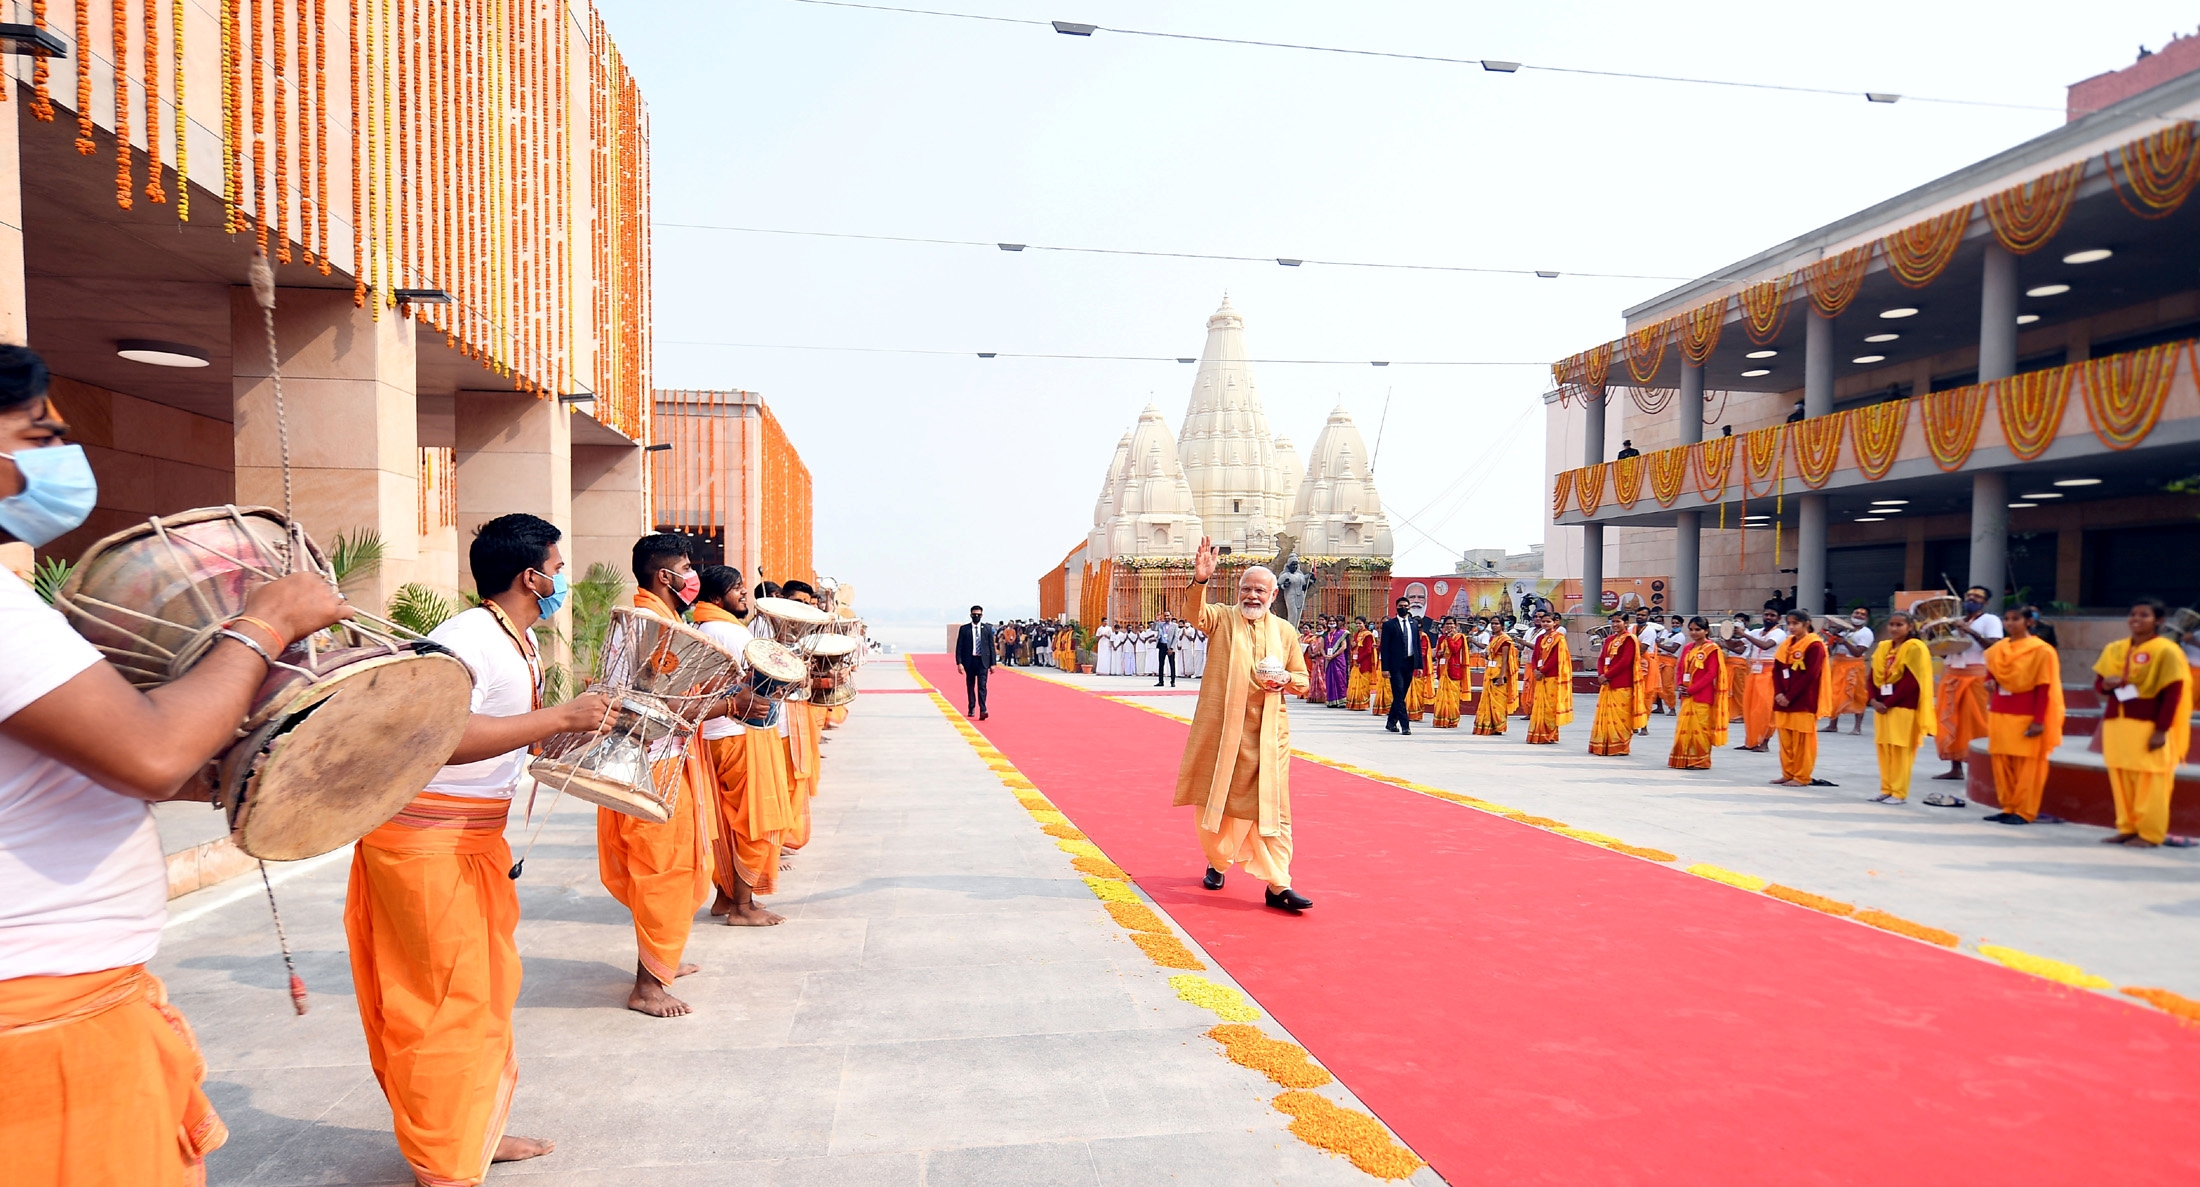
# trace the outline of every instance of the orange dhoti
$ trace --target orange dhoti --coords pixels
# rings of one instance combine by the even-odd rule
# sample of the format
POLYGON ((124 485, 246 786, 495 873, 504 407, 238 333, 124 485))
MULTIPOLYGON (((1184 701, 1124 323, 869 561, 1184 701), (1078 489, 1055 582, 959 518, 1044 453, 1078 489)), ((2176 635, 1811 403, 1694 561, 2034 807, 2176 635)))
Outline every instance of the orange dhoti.
POLYGON ((1696 701, 1692 698, 1683 700, 1679 708, 1674 740, 1668 761, 1668 767, 1687 770, 1709 770, 1712 765, 1711 756, 1714 746, 1723 741, 1724 723, 1716 721, 1714 705, 1696 701))
POLYGON ((1774 733, 1774 691, 1771 660, 1757 660, 1747 662, 1747 673, 1742 696, 1742 719, 1744 723, 1744 746, 1752 749, 1765 744, 1774 733))
POLYGON ((27 976, 0 981, 0 1155, 9 1167, 7 1182, 65 1187, 182 1187, 204 1183, 204 1155, 223 1144, 229 1134, 200 1088, 206 1067, 188 1023, 167 1001, 164 985, 139 964, 66 976, 27 976))
POLYGON ((1650 689, 1653 702, 1664 706, 1670 711, 1677 711, 1677 683, 1679 656, 1658 654, 1649 657, 1650 663, 1651 684, 1650 689))
POLYGON ((1986 685, 1987 670, 1983 667, 1947 669, 1942 677, 1937 694, 1938 728, 1936 743, 1939 755, 1945 761, 1960 762, 1969 758, 1970 741, 1987 735, 1989 695, 1986 685))
POLYGON ((709 899, 712 864, 709 839, 717 795, 713 770, 700 758, 701 747, 695 744, 681 757, 661 759, 654 764, 659 780, 680 779, 673 817, 661 825, 601 807, 598 814, 599 873, 606 889, 632 913, 640 965, 662 985, 669 986, 675 977, 697 911, 709 899))
POLYGON ((1601 756, 1618 756, 1630 754, 1635 727, 1635 689, 1631 687, 1607 687, 1600 690, 1589 748, 1589 754, 1601 756))
POLYGON ((821 756, 819 734, 809 706, 803 702, 789 702, 784 707, 790 731, 783 741, 788 770, 788 825, 783 843, 783 850, 798 851, 809 842, 811 827, 811 802, 818 790, 821 756))
POLYGON ((1288 814, 1281 816, 1282 829, 1278 836, 1262 836, 1255 819, 1224 816, 1217 830, 1196 828, 1209 867, 1219 871, 1228 871, 1233 863, 1243 864, 1247 873, 1276 889, 1289 889, 1292 848, 1288 814))
POLYGON ((363 838, 355 848, 344 917, 358 1007, 371 1065, 390 1105, 398 1148, 419 1181, 469 1186, 482 1182, 505 1126, 517 1075, 512 1018, 523 975, 514 937, 520 911, 504 831, 510 801, 459 797, 424 791, 394 819, 363 838))
POLYGON ((1832 656, 1830 660, 1833 698, 1831 711, 1827 714, 1837 727, 1839 717, 1843 714, 1860 715, 1868 711, 1869 682, 1864 658, 1855 656, 1832 656))
POLYGON ((1440 678, 1433 707, 1435 728, 1457 728, 1461 720, 1465 680, 1445 676, 1440 678))
POLYGON ((736 734, 706 741, 715 772, 719 806, 713 848, 715 882, 728 897, 734 896, 736 880, 756 894, 774 894, 782 844, 789 826, 789 781, 785 750, 774 731, 746 730, 736 734))

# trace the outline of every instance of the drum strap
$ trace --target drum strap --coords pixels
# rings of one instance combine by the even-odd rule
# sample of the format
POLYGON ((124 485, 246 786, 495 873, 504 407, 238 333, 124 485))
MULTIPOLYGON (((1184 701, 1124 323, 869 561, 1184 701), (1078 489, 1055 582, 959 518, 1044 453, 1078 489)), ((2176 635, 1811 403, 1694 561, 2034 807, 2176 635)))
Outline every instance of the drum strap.
POLYGON ((526 635, 493 600, 485 600, 481 603, 492 615, 502 630, 518 651, 529 670, 531 677, 531 711, 538 711, 543 708, 544 676, 538 652, 526 635))

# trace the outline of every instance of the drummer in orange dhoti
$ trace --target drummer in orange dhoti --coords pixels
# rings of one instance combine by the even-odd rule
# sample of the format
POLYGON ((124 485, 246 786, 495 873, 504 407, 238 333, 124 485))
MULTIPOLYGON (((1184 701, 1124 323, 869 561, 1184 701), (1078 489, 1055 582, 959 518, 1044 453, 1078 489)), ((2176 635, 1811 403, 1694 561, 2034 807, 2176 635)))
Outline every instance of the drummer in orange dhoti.
MULTIPOLYGON (((789 773, 775 723, 755 728, 746 722, 763 716, 769 703, 744 689, 735 696, 731 713, 703 722, 698 735, 714 766, 719 797, 713 848, 713 877, 719 891, 710 911, 731 926, 771 926, 784 921, 782 916, 763 907, 754 896, 775 892, 782 845, 788 830, 789 773)), ((700 596, 692 611, 696 629, 737 657, 755 636, 744 623, 751 607, 740 570, 717 564, 701 570, 700 596)))
POLYGON ((1202 538, 1195 555, 1194 578, 1180 596, 1180 617, 1210 637, 1210 650, 1177 780, 1173 804, 1195 807, 1197 836, 1208 863, 1202 885, 1211 890, 1222 889, 1226 871, 1235 863, 1266 883, 1265 905, 1296 914, 1313 904, 1291 887, 1292 840, 1288 782, 1290 746, 1285 694, 1305 692, 1308 682, 1303 651, 1294 628, 1268 611, 1278 591, 1271 571, 1251 566, 1240 575, 1235 605, 1207 603, 1204 589, 1215 572, 1217 555, 1210 539, 1202 538))
MULTIPOLYGON (((10 1183, 171 1187, 204 1182, 204 1155, 223 1144, 228 1132, 201 1090, 204 1066, 189 1026, 145 965, 155 954, 167 915, 167 871, 148 803, 174 798, 200 767, 231 744, 276 656, 291 642, 352 614, 325 579, 301 573, 258 587, 190 671, 146 693, 134 687, 13 572, 0 565, 0 1143, 10 1183)), ((80 526, 96 502, 96 482, 81 447, 66 444, 67 427, 46 402, 47 371, 36 353, 0 345, 0 549, 40 546, 80 526)))
MULTIPOLYGON (((696 911, 708 900, 711 884, 710 831, 715 810, 715 776, 699 745, 690 745, 677 761, 679 786, 673 817, 661 824, 601 807, 598 813, 599 870, 603 884, 633 915, 638 954, 636 981, 626 1005, 637 1011, 663 1018, 688 1014, 691 1007, 667 991, 674 978, 696 972, 698 966, 681 962, 696 911)), ((633 547, 632 568, 639 586, 633 598, 636 609, 676 623, 700 594, 700 577, 693 567, 687 538, 675 533, 657 533, 640 538, 633 547)))
MULTIPOLYGON (((1988 610, 1989 590, 1975 585, 1965 592, 1961 606, 1962 616, 1942 623, 1968 639, 1967 645, 1947 659, 1937 695, 1939 717, 1936 742, 1940 757, 1950 763, 1949 770, 1931 777, 1936 781, 1964 781, 1964 765, 1972 739, 1987 736, 1989 704, 1985 652, 2005 635, 1999 617, 1988 610)), ((1964 797, 1936 791, 1924 797, 1926 805, 1940 807, 1963 807, 1969 802, 1964 797)))
POLYGON ((542 704, 542 668, 530 629, 562 607, 568 587, 557 527, 531 514, 507 514, 482 525, 469 546, 469 570, 486 600, 439 625, 428 638, 453 652, 474 673, 470 719, 450 759, 405 809, 356 845, 344 914, 356 998, 371 1065, 389 1103, 400 1153, 422 1183, 470 1185, 482 1182, 491 1162, 524 1159, 551 1152, 552 1142, 503 1134, 517 1075, 512 1019, 522 977, 515 936, 519 905, 504 833, 511 800, 532 744, 558 733, 593 731, 606 716, 606 698, 588 693, 548 709, 542 704))

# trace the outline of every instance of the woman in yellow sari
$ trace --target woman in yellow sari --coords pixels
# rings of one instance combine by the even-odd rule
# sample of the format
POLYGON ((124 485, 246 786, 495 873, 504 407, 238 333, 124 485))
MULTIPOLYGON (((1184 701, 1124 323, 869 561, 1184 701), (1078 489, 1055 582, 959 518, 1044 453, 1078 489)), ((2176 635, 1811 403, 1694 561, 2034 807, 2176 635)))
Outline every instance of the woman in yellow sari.
POLYGON ((1914 623, 1909 613, 1897 612, 1887 620, 1887 637, 1876 645, 1869 664, 1869 705, 1875 716, 1874 729, 1882 791, 1873 802, 1906 803, 1914 760, 1924 741, 1936 733, 1931 655, 1923 642, 1914 635, 1914 623))
POLYGON ((1375 638, 1364 617, 1355 620, 1350 632, 1347 652, 1349 673, 1345 707, 1350 711, 1364 711, 1368 709, 1374 682, 1375 653, 1376 643, 1375 638))
POLYGON ((1476 712, 1474 733, 1478 735, 1503 735, 1506 731, 1507 719, 1514 709, 1514 691, 1520 665, 1518 648, 1514 641, 1500 629, 1493 629, 1484 660, 1484 680, 1476 712))
POLYGON ((2133 605, 2126 619, 2131 638, 2109 643, 2094 666, 2096 690, 2103 695, 2102 752, 2107 765, 2117 813, 2116 833, 2105 842, 2155 848, 2166 840, 2175 771, 2189 750, 2192 694, 2189 666, 2179 646, 2160 636, 2157 629, 2168 613, 2164 604, 2148 598, 2133 605))
POLYGON ((1687 640, 1677 661, 1676 690, 1678 719, 1668 767, 1686 770, 1708 770, 1712 767, 1711 752, 1727 744, 1729 718, 1727 668, 1722 650, 1709 638, 1710 628, 1707 618, 1698 615, 1689 619, 1685 628, 1687 640))

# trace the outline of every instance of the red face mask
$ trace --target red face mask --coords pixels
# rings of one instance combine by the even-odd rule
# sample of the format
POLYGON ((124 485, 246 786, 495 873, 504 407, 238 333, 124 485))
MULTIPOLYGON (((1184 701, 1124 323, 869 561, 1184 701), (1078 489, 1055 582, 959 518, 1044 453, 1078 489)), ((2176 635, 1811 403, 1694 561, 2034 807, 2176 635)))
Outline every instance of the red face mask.
POLYGON ((692 570, 684 575, 675 590, 681 602, 681 609, 685 609, 693 604, 699 596, 701 581, 699 573, 692 570))

